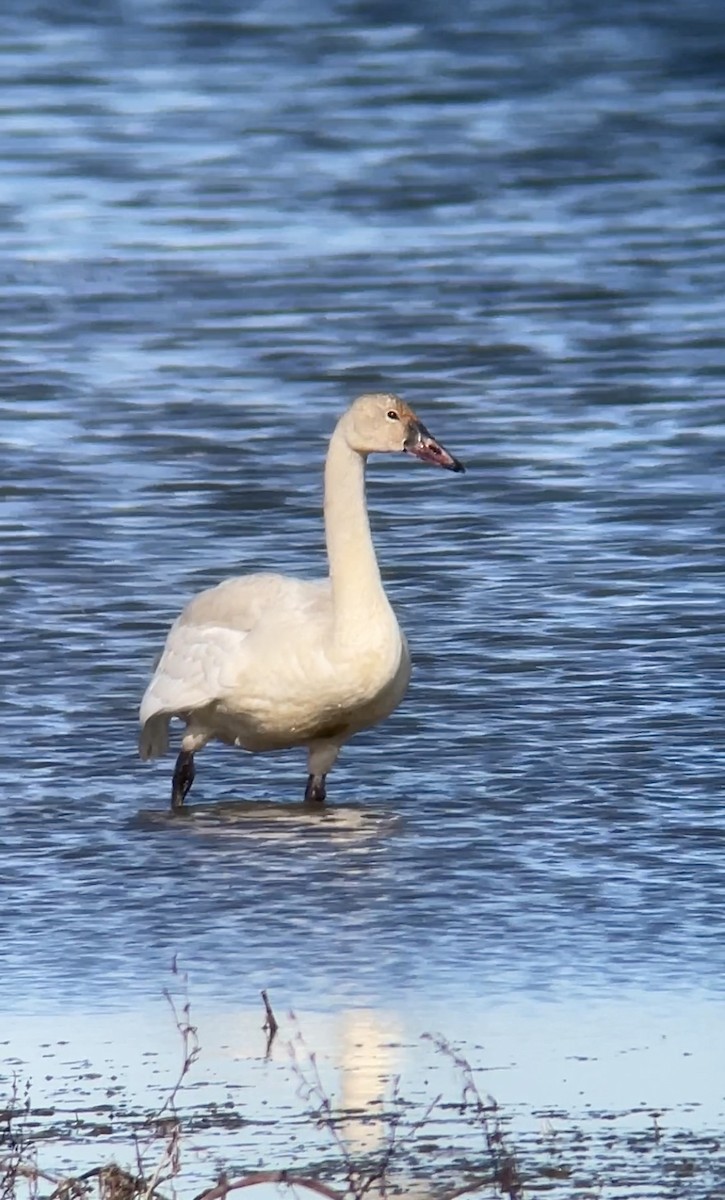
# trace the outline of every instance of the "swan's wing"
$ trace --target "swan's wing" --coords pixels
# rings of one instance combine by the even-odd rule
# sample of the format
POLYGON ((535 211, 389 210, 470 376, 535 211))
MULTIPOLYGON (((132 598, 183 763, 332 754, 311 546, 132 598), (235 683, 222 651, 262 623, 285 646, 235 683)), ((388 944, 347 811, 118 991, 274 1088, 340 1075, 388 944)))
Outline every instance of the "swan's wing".
POLYGON ((185 713, 208 704, 221 697, 233 685, 236 664, 247 634, 220 626, 194 626, 182 625, 177 621, 170 631, 163 653, 142 701, 140 715, 142 725, 161 711, 172 715, 185 713))
POLYGON ((170 631, 160 660, 144 695, 140 708, 141 731, 139 749, 142 758, 157 757, 167 749, 169 719, 175 715, 182 716, 196 709, 203 708, 222 697, 233 685, 237 665, 247 633, 223 627, 208 625, 184 625, 180 617, 170 631))
POLYGON ((203 708, 238 688, 240 669, 245 656, 245 642, 263 621, 283 628, 291 621, 299 620, 306 610, 316 611, 329 603, 329 585, 296 580, 274 575, 254 575, 229 580, 193 598, 171 628, 160 660, 140 706, 141 725, 140 752, 143 758, 154 757, 166 750, 169 718, 176 715, 183 716, 196 709, 203 708))
POLYGON ((248 633, 252 631, 264 620, 303 619, 307 613, 329 607, 331 595, 329 581, 307 581, 274 574, 259 574, 231 578, 214 587, 199 594, 190 601, 179 619, 179 623, 185 626, 196 625, 212 625, 248 633))

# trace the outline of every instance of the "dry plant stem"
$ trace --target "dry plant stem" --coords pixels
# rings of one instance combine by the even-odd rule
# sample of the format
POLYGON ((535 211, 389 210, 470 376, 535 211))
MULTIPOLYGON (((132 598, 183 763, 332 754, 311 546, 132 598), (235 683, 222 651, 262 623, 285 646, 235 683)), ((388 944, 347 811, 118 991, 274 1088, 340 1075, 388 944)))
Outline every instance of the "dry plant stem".
POLYGON ((467 1195, 474 1194, 484 1188, 490 1188, 495 1182, 490 1176, 485 1178, 481 1178, 441 1194, 436 1200, 458 1200, 458 1198, 467 1195))
POLYGON ((265 1184, 283 1184, 291 1188, 302 1188, 327 1198, 327 1200, 346 1200, 345 1194, 315 1179, 295 1175, 283 1170, 252 1173, 234 1181, 221 1183, 211 1189, 198 1194, 193 1200, 223 1200, 229 1192, 265 1184))
POLYGON ((261 990, 261 996, 265 1007, 266 1019, 262 1029, 268 1030, 270 1041, 274 1038, 278 1030, 278 1024, 274 1015, 266 990, 261 990))
POLYGON ((14 1073, 7 1107, 0 1114, 0 1140, 9 1152, 2 1161, 3 1170, 0 1176, 0 1200, 15 1200, 17 1179, 22 1177, 28 1180, 28 1190, 32 1200, 37 1198, 38 1182, 41 1177, 35 1161, 35 1146, 27 1124, 31 1109, 30 1083, 27 1079, 21 1091, 18 1076, 14 1073))
MULTIPOLYGON (((224 1200, 229 1192, 270 1183, 283 1184, 291 1188, 301 1188, 325 1197, 329 1200, 348 1200, 349 1192, 343 1193, 315 1179, 295 1175, 283 1170, 251 1173, 236 1180, 224 1182, 196 1195, 193 1200, 224 1200)), ((456 1200, 460 1197, 477 1192, 484 1187, 490 1187, 492 1182, 491 1177, 475 1181, 443 1194, 438 1200, 456 1200)))
POLYGON ((152 1177, 146 1186, 144 1193, 146 1200, 150 1200, 155 1194, 159 1183, 173 1177, 179 1173, 180 1165, 179 1139, 180 1132, 177 1122, 169 1133, 165 1148, 152 1177), (170 1174, 164 1177, 163 1172, 168 1169, 170 1174))
MULTIPOLYGON (((296 1175, 284 1170, 252 1173, 236 1180, 219 1184, 208 1190, 198 1194, 195 1200, 224 1200, 227 1193, 269 1183, 283 1184, 291 1188, 300 1188, 324 1197, 328 1200, 346 1200, 345 1194, 315 1179, 296 1175)), ((78 1176, 70 1176, 60 1179, 37 1168, 21 1163, 14 1166, 16 1174, 35 1180, 42 1180, 55 1186, 48 1200, 56 1200, 65 1195, 79 1195, 86 1192, 82 1185, 103 1175, 109 1169, 105 1167, 93 1168, 78 1176)), ((141 1188, 142 1180, 133 1180, 129 1177, 128 1182, 135 1185, 137 1196, 150 1194, 151 1188, 147 1186, 141 1188)), ((474 1190, 473 1185, 445 1196, 444 1200, 453 1200, 457 1196, 474 1190)), ((9 1160, 0 1160, 0 1170, 10 1166, 9 1160)))
MULTIPOLYGON (((308 1050, 301 1033, 298 1028, 295 1038, 289 1045, 292 1069, 298 1080, 296 1094, 308 1107, 311 1114, 321 1127, 325 1128, 338 1150, 345 1165, 347 1181, 351 1192, 356 1195, 357 1173, 347 1143, 340 1133, 333 1117, 332 1106, 321 1079, 315 1053, 308 1050)), ((295 1015, 290 1013, 292 1021, 296 1023, 295 1015)))
MULTIPOLYGON (((427 1123, 441 1099, 440 1095, 433 1099, 419 1119, 399 1137, 401 1115, 398 1110, 387 1116, 387 1132, 384 1149, 373 1168, 364 1169, 355 1163, 347 1143, 340 1130, 319 1072, 316 1055, 308 1050, 299 1029, 289 1047, 293 1070, 298 1080, 297 1094, 311 1110, 318 1122, 326 1131, 338 1149, 345 1169, 346 1197, 350 1200, 362 1200, 376 1184, 381 1197, 386 1197, 388 1176, 393 1163, 407 1143, 411 1142, 427 1123)), ((392 1105, 400 1109, 399 1079, 393 1081, 392 1105)))
MULTIPOLYGON (((507 1148, 498 1117, 498 1106, 493 1098, 486 1104, 478 1090, 470 1063, 455 1051, 450 1042, 440 1035, 423 1034, 425 1038, 450 1059, 463 1076, 463 1107, 471 1106, 482 1129, 490 1159, 493 1178, 500 1191, 512 1200, 522 1200, 523 1188, 515 1157, 507 1148)), ((453 1200, 450 1194, 445 1200, 453 1200)))
POLYGON ((262 1028, 267 1032, 267 1039, 265 1053, 266 1058, 270 1057, 274 1040, 278 1031, 278 1024, 274 1015, 266 990, 261 990, 261 996, 265 1007, 266 1017, 262 1028))
MULTIPOLYGON (((406 1131, 402 1137, 398 1138, 398 1130, 401 1116, 397 1114, 390 1118, 385 1148, 376 1167, 364 1182, 359 1182, 355 1198, 362 1198, 375 1183, 379 1183, 384 1194, 387 1174, 395 1156, 400 1153, 407 1143, 411 1142, 417 1134, 428 1122, 434 1110, 443 1097, 439 1095, 430 1102, 419 1119, 406 1131)), ((393 1086, 392 1103, 399 1102, 399 1091, 400 1079, 396 1076, 393 1086)))
MULTIPOLYGON (((164 995, 171 1008, 182 1042, 182 1063, 177 1080, 153 1119, 158 1125, 166 1114, 167 1127, 164 1148, 150 1179, 146 1179, 141 1148, 136 1144, 137 1163, 142 1182, 143 1194, 148 1200, 155 1194, 159 1184, 178 1175, 180 1168, 180 1125, 176 1104, 178 1094, 190 1070, 200 1053, 197 1029, 192 1025, 190 1017, 190 1004, 187 996, 180 1013, 169 991, 165 989, 164 995)), ((174 974, 178 974, 175 961, 173 967, 174 974)), ((183 983, 186 987, 186 976, 183 983)))
POLYGON ((2 1159, 0 1162, 0 1171, 4 1176, 9 1175, 12 1171, 15 1175, 19 1175, 34 1181, 42 1180, 50 1184, 61 1186, 65 1181, 44 1171, 33 1165, 24 1162, 11 1159, 2 1159))
POLYGON ((76 1177, 69 1177, 60 1181, 58 1185, 48 1200, 61 1200, 72 1197, 84 1197, 88 1195, 88 1189, 83 1185, 93 1178, 98 1180, 100 1197, 112 1195, 113 1191, 109 1187, 109 1177, 113 1175, 116 1186, 116 1195, 118 1195, 118 1182, 122 1180, 126 1187, 126 1195, 134 1197, 139 1196, 143 1187, 143 1180, 134 1178, 114 1165, 93 1168, 76 1177))
POLYGON ((200 1050, 197 1028, 191 1024, 190 1015, 190 1004, 187 997, 180 1015, 169 991, 165 988, 163 993, 171 1008, 177 1028, 182 1039, 183 1059, 179 1075, 171 1091, 156 1115, 157 1120, 162 1117, 167 1110, 176 1121, 176 1099, 179 1091, 190 1069, 199 1056, 200 1050))

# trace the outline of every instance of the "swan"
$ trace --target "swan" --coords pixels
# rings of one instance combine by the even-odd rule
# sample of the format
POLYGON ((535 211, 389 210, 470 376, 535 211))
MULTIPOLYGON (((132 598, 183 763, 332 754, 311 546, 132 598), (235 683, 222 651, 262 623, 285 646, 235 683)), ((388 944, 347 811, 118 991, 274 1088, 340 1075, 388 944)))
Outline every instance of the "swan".
POLYGON ((212 738, 254 752, 305 746, 309 755, 305 803, 321 805, 326 799, 326 777, 345 742, 354 734, 384 719, 398 706, 407 688, 411 670, 408 646, 383 588, 368 521, 364 474, 367 455, 376 452, 403 452, 457 473, 465 467, 433 438, 408 404, 394 394, 378 393, 359 396, 339 419, 329 442, 324 478, 324 519, 330 578, 309 582, 268 572, 229 579, 195 596, 170 628, 162 655, 141 702, 139 752, 144 761, 161 755, 167 750, 170 718, 179 718, 186 724, 172 780, 171 808, 181 810, 195 776, 194 755, 212 738))

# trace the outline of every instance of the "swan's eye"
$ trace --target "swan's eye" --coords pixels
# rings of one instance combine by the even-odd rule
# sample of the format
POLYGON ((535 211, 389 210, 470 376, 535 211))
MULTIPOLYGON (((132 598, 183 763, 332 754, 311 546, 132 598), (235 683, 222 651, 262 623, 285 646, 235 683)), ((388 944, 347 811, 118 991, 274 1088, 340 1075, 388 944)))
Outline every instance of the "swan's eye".
POLYGON ((400 420, 398 413, 394 410, 389 410, 386 415, 388 419, 395 421, 400 420))

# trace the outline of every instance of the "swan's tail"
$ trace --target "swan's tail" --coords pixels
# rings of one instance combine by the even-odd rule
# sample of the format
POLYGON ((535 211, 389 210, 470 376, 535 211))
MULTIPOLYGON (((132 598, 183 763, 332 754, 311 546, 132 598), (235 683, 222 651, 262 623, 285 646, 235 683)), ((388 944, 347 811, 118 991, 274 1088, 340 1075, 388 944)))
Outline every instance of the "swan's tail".
POLYGON ((149 718, 142 727, 139 739, 139 751, 141 759, 145 761, 149 759, 162 756, 168 749, 169 731, 169 716, 163 712, 149 718))

